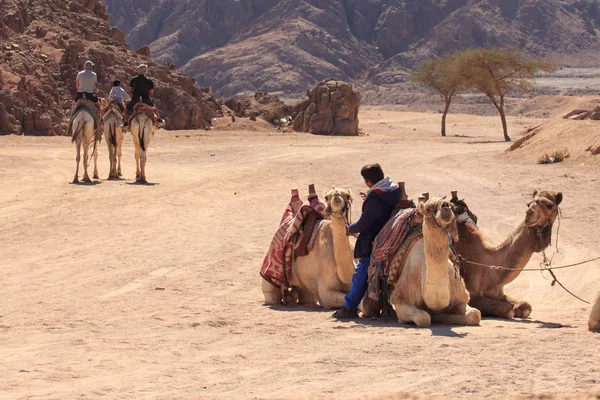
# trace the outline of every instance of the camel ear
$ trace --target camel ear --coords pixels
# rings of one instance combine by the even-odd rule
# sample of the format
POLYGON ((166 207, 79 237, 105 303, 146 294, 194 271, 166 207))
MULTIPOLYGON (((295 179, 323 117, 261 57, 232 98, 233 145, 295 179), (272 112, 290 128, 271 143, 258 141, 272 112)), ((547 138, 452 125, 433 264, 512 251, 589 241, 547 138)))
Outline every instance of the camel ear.
POLYGON ((351 205, 352 204, 354 199, 353 198, 352 191, 348 189, 347 191, 348 201, 351 205))
POLYGON ((556 195, 556 206, 557 206, 562 202, 563 198, 563 194, 560 192, 559 191, 556 195))
POLYGON ((426 207, 424 202, 422 202, 418 204, 418 210, 422 215, 426 215, 426 207))
POLYGON ((532 195, 533 199, 534 198, 537 196, 538 192, 537 188, 536 191, 535 189, 532 195))

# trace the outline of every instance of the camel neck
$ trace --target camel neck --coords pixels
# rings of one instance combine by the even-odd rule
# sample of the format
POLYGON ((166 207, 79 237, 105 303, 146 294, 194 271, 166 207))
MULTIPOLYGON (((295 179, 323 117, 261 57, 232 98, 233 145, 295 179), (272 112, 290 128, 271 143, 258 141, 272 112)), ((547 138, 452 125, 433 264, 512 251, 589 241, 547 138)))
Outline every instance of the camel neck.
POLYGON ((346 221, 343 215, 335 213, 336 214, 331 214, 331 220, 334 244, 334 255, 339 279, 345 284, 347 285, 351 284, 355 266, 354 261, 353 252, 347 232, 347 226, 346 221))
POLYGON ((422 292, 424 301, 428 308, 434 311, 439 311, 449 306, 450 298, 450 284, 448 272, 448 262, 449 250, 448 233, 439 227, 435 219, 431 217, 427 217, 424 221, 423 226, 423 231, 425 250, 425 258, 426 270, 424 276, 422 292))
POLYGON ((516 269, 516 271, 501 271, 500 273, 505 283, 509 283, 513 281, 527 264, 535 251, 536 243, 537 239, 535 230, 529 228, 522 222, 513 235, 511 235, 511 239, 506 241, 493 251, 496 265, 502 266, 507 268, 516 269))

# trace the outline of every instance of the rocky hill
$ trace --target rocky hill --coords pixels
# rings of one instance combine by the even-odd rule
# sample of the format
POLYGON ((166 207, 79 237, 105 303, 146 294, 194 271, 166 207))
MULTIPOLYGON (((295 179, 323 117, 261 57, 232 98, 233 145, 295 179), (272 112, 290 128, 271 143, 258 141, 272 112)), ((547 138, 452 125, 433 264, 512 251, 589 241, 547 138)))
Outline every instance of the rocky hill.
POLYGON ((292 93, 302 93, 316 82, 331 77, 373 84, 387 84, 403 82, 408 71, 423 59, 450 51, 475 46, 494 46, 519 48, 531 55, 560 61, 571 65, 584 66, 600 61, 600 6, 597 0, 271 0, 105 0, 111 20, 125 31, 127 40, 134 48, 148 43, 156 60, 170 62, 197 79, 200 86, 210 86, 219 95, 227 96, 254 89, 292 93))
POLYGON ((158 107, 167 121, 167 128, 178 129, 204 127, 210 124, 213 116, 221 112, 220 104, 206 91, 196 86, 193 79, 176 71, 174 66, 155 63, 146 55, 133 53, 125 42, 123 32, 109 24, 105 6, 97 0, 0 0, 0 46, 2 50, 0 60, 0 133, 16 133, 63 134, 75 91, 75 76, 88 58, 95 63, 99 81, 99 94, 106 96, 113 80, 118 79, 125 82, 135 74, 136 66, 143 62, 149 64, 151 77, 157 82, 156 98, 158 107))

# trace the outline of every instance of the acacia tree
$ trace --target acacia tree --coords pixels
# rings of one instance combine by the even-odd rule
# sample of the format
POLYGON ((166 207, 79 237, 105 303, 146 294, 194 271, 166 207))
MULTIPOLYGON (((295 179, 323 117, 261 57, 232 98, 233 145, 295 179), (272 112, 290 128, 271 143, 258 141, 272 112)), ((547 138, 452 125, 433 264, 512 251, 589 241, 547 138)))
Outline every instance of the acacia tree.
POLYGON ((557 68, 553 63, 537 60, 529 60, 520 51, 493 48, 491 49, 472 49, 455 53, 458 73, 462 76, 463 80, 468 87, 481 92, 489 98, 500 114, 505 140, 510 141, 505 113, 505 97, 512 92, 529 93, 533 87, 531 80, 540 71, 552 72, 557 68))
POLYGON ((412 81, 422 86, 433 90, 439 94, 444 101, 445 105, 442 117, 441 135, 446 137, 446 120, 453 97, 464 87, 464 76, 460 74, 458 69, 460 60, 457 56, 458 52, 444 57, 433 60, 428 60, 422 63, 418 68, 411 76, 412 81))

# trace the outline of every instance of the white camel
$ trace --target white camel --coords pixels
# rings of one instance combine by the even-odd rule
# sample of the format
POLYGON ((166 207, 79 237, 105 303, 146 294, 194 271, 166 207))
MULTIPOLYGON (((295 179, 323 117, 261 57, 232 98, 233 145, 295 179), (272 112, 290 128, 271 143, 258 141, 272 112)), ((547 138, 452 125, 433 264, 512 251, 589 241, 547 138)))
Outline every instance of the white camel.
POLYGON ((123 119, 122 115, 118 106, 111 102, 102 117, 104 125, 104 135, 107 145, 109 153, 109 158, 110 166, 108 180, 116 179, 122 176, 121 167, 122 147, 124 136, 121 126, 123 119))
POLYGON ((77 152, 76 161, 76 170, 73 183, 78 183, 79 165, 81 158, 81 148, 83 145, 83 165, 84 169, 83 182, 91 182, 88 173, 88 164, 89 166, 88 153, 93 145, 92 154, 94 161, 94 170, 93 179, 99 179, 97 165, 98 151, 97 146, 98 142, 96 135, 93 116, 86 109, 81 109, 75 118, 72 123, 72 133, 73 131, 72 142, 76 143, 77 152))
POLYGON ((136 182, 146 184, 147 182, 145 170, 147 155, 147 150, 154 133, 154 124, 152 118, 142 111, 143 112, 136 112, 132 118, 130 126, 131 128, 132 137, 135 148, 136 172, 136 182))

